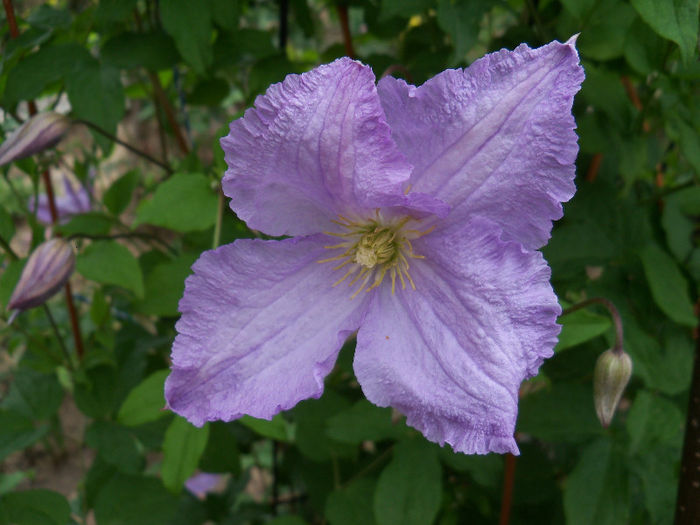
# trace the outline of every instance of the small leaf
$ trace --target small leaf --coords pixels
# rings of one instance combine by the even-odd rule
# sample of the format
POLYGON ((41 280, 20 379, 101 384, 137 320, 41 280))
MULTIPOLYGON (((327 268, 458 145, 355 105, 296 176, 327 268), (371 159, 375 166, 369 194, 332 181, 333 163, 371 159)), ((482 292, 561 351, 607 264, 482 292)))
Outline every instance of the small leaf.
POLYGON ((480 24, 486 12, 490 10, 493 4, 490 0, 484 0, 477 2, 466 0, 438 0, 437 11, 437 19, 439 26, 451 37, 454 48, 455 61, 460 62, 464 60, 466 54, 477 41, 480 24))
POLYGON ((392 461, 380 474, 374 495, 374 514, 378 525, 430 525, 436 517, 442 499, 441 467, 437 454, 438 448, 420 439, 401 442, 396 445, 392 461))
POLYGON ((135 170, 131 170, 122 176, 113 183, 105 193, 103 198, 103 202, 110 212, 115 215, 119 215, 124 211, 131 201, 135 189, 139 181, 139 173, 135 170))
POLYGON ((611 327, 611 322, 609 318, 584 310, 579 310, 563 316, 557 320, 562 324, 562 330, 559 336, 559 341, 555 349, 556 352, 572 347, 594 338, 603 334, 611 327))
POLYGON ((631 453, 638 453, 645 454, 651 451, 660 444, 675 448, 680 452, 683 438, 683 416, 680 410, 676 405, 660 396, 654 395, 641 389, 637 394, 627 417, 626 426, 631 438, 629 449, 631 453))
POLYGON ((392 424, 392 408, 380 408, 365 400, 361 400, 350 408, 335 415, 328 420, 327 433, 333 439, 342 442, 358 444, 366 440, 378 441, 379 440, 399 437, 407 429, 403 423, 392 424))
POLYGON ((76 263, 76 270, 86 278, 100 283, 120 286, 133 292, 138 297, 143 297, 144 293, 143 280, 141 270, 136 259, 126 247, 114 241, 96 241, 89 245, 83 252, 78 255, 76 263))
POLYGON ((688 291, 688 284, 672 258, 656 244, 649 244, 640 253, 646 277, 656 303, 666 315, 676 322, 685 326, 694 327, 697 323, 688 291))
POLYGON ((64 224, 60 224, 55 227, 58 232, 67 237, 76 234, 82 234, 98 236, 108 234, 115 220, 104 214, 97 212, 89 212, 76 215, 71 217, 69 221, 64 224))
POLYGON ((31 445, 41 438, 48 430, 48 425, 44 425, 36 427, 31 419, 15 412, 0 410, 0 460, 5 459, 8 455, 31 445))
POLYGON ((125 427, 109 421, 94 421, 85 433, 85 441, 91 447, 96 449, 102 460, 116 467, 119 471, 127 473, 139 473, 143 465, 144 460, 139 451, 135 437, 125 427))
POLYGON ((159 185, 150 201, 144 201, 139 208, 134 226, 145 223, 168 228, 181 232, 187 232, 207 229, 215 224, 217 210, 217 196, 212 190, 208 179, 202 174, 187 174, 181 173, 174 175, 165 182, 159 185))
POLYGON ((163 390, 165 380, 170 371, 168 370, 160 370, 150 375, 131 391, 121 406, 119 410, 117 418, 120 423, 129 426, 136 426, 156 420, 168 414, 167 410, 163 410, 165 403, 163 390))
POLYGON ((104 44, 101 50, 101 55, 104 62, 120 68, 130 69, 143 68, 153 71, 166 70, 178 62, 179 56, 172 39, 167 35, 161 32, 141 33, 124 32, 113 37, 104 44))
POLYGON ((163 460, 161 468, 161 474, 165 487, 174 492, 179 492, 188 478, 193 474, 206 447, 209 434, 208 424, 198 429, 181 417, 176 417, 171 423, 166 432, 163 444, 163 460))
POLYGON ((258 434, 262 436, 280 441, 290 441, 291 432, 289 424, 280 413, 270 420, 258 419, 247 415, 240 418, 238 422, 249 428, 258 434))
POLYGON ((186 277, 191 273, 191 266, 197 258, 196 254, 187 253, 176 258, 157 265, 145 276, 145 299, 134 306, 136 310, 146 314, 162 316, 178 316, 178 304, 184 291, 186 277))
POLYGON ((178 509, 178 498, 164 488, 160 480, 153 477, 117 474, 106 481, 97 494, 94 506, 96 521, 99 525, 149 525, 170 523, 178 509))

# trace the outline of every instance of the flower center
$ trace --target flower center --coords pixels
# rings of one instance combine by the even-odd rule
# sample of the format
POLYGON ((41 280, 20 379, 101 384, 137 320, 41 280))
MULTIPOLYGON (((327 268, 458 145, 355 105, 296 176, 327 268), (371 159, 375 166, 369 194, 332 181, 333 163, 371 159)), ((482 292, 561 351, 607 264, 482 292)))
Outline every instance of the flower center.
POLYGON ((411 241, 430 232, 433 228, 423 231, 405 228, 410 221, 419 221, 409 216, 385 220, 377 209, 374 218, 363 220, 354 220, 341 216, 332 222, 341 226, 345 231, 341 233, 324 232, 329 235, 342 238, 344 242, 323 247, 330 250, 343 250, 342 254, 317 261, 320 263, 341 261, 333 270, 347 268, 345 274, 332 285, 336 286, 350 277, 349 286, 359 285, 351 297, 355 297, 363 290, 368 292, 380 285, 387 274, 391 277, 393 295, 395 288, 397 275, 402 288, 406 289, 406 281, 415 290, 415 284, 409 272, 410 267, 408 258, 425 258, 414 253, 411 241))

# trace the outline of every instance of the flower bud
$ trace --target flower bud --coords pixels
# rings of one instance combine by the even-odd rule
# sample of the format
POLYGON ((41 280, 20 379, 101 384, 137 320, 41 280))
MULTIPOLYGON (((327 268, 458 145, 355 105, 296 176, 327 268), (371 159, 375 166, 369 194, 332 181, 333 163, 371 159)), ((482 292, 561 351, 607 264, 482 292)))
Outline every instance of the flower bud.
POLYGON ((75 263, 75 256, 71 244, 64 239, 56 238, 40 244, 31 255, 24 268, 6 309, 26 310, 42 304, 58 291, 68 280, 73 271, 75 263))
POLYGON ((31 117, 7 137, 0 147, 0 166, 32 155, 41 151, 52 147, 58 143, 71 125, 71 120, 66 116, 53 112, 44 112, 31 117))
POLYGON ((624 352, 619 352, 609 349, 600 355, 596 363, 594 375, 594 403, 598 418, 604 428, 608 427, 611 422, 620 399, 629 381, 632 371, 632 362, 630 356, 624 352))

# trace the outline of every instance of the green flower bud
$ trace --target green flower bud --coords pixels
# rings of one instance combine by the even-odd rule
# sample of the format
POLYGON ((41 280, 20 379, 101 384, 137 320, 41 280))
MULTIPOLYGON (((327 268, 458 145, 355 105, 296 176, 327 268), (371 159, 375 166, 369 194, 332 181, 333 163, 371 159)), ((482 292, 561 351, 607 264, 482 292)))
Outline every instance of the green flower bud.
POLYGON ((44 112, 33 116, 7 137, 0 147, 0 166, 29 156, 54 146, 60 141, 71 125, 71 120, 67 117, 54 112, 44 112))
POLYGON ((67 281, 74 270, 75 256, 71 245, 67 240, 56 238, 43 243, 37 247, 28 260, 7 306, 7 310, 17 310, 22 311, 42 304, 58 291, 67 281))
POLYGON ((594 379, 594 403, 598 418, 604 428, 608 427, 612 420, 621 397, 630 379, 632 371, 632 362, 630 356, 624 352, 619 352, 609 349, 600 355, 595 366, 594 379))

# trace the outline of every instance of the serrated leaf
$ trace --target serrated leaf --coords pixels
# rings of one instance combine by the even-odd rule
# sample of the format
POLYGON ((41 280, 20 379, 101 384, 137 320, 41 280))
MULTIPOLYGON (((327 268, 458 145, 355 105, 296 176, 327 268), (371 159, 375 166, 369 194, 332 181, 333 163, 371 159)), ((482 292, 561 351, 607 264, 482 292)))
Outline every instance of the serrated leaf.
POLYGON ((205 424, 202 428, 195 427, 184 419, 177 416, 171 423, 166 432, 163 444, 163 460, 161 468, 163 483, 168 489, 174 492, 179 492, 188 478, 193 474, 206 447, 209 434, 209 426, 205 424))
POLYGON ((566 479, 564 491, 564 509, 568 525, 621 525, 627 522, 629 511, 627 476, 622 463, 623 457, 614 449, 608 439, 599 439, 585 449, 577 465, 566 479))
POLYGON ((165 407, 164 390, 164 382, 170 370, 160 370, 150 375, 131 391, 120 407, 117 418, 120 423, 129 426, 136 426, 156 420, 168 414, 163 408, 165 407))
POLYGON ((391 463, 380 474, 374 495, 374 514, 378 525, 430 525, 435 518, 440 507, 442 496, 441 466, 437 454, 437 447, 423 440, 403 441, 396 445, 391 463))
POLYGON ((144 291, 141 270, 136 259, 126 247, 114 241, 96 241, 91 244, 82 252, 77 255, 76 270, 86 278, 100 283, 120 286, 131 291, 138 297, 143 297, 144 291))
POLYGON ((168 228, 181 232, 187 232, 207 229, 215 224, 217 209, 217 195, 212 191, 209 181, 206 176, 197 173, 191 174, 178 173, 159 185, 150 201, 143 201, 137 212, 137 216, 134 226, 145 223, 168 228))
POLYGON ((688 65, 695 54, 698 34, 698 0, 632 0, 632 4, 643 19, 658 34, 677 43, 680 47, 682 59, 688 65))
POLYGON ((656 244, 649 244, 640 254, 644 268, 644 271, 654 299, 659 308, 674 321, 685 326, 694 327, 698 322, 694 314, 693 307, 688 291, 688 284, 672 258, 656 244))

